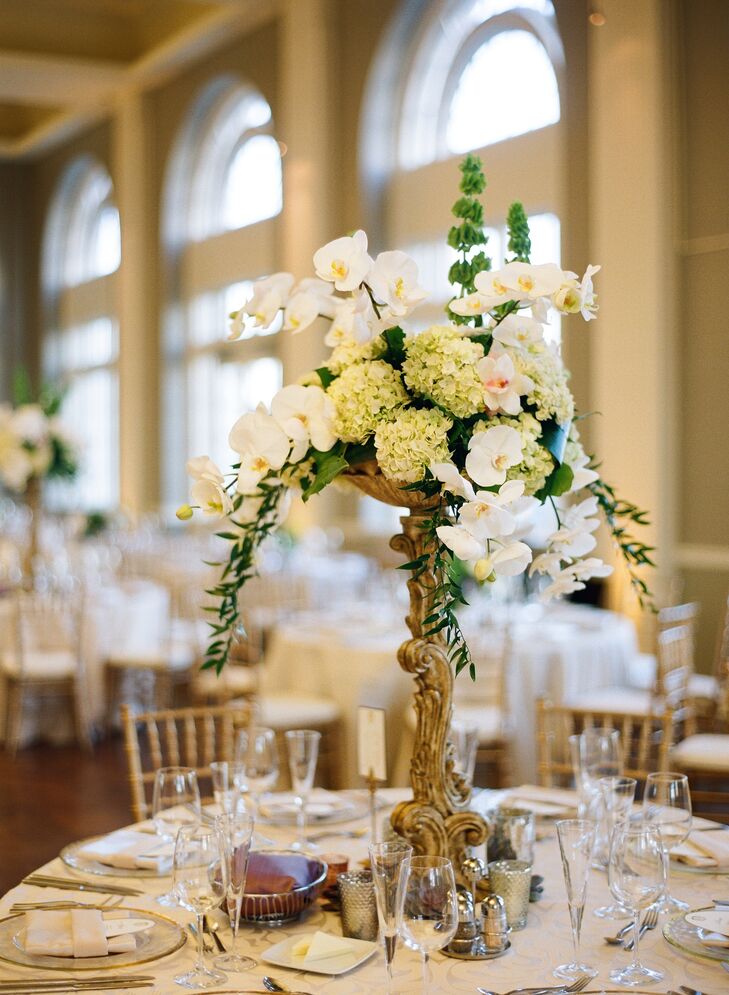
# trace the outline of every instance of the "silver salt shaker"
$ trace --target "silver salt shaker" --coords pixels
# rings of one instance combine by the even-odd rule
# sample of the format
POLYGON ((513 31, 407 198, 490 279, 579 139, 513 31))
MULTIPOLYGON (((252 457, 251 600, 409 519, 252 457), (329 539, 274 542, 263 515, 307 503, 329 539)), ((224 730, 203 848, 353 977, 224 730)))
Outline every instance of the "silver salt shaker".
POLYGON ((501 896, 492 894, 481 902, 482 929, 485 946, 490 951, 504 951, 509 943, 508 937, 509 931, 504 902, 501 896))

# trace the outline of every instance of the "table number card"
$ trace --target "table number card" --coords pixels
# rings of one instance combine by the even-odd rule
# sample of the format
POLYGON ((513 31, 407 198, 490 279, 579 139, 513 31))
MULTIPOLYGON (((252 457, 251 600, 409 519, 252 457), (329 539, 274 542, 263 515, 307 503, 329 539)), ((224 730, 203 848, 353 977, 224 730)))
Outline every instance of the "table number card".
POLYGON ((366 779, 373 778, 377 781, 386 781, 387 777, 385 722, 385 709, 360 706, 358 710, 358 763, 360 776, 366 779))

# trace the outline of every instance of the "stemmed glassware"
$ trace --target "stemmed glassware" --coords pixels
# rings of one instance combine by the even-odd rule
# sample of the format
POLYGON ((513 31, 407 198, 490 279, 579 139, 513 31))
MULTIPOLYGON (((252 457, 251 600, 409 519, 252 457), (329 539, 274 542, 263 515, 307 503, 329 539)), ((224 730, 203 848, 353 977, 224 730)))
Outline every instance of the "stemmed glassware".
POLYGON ((225 974, 205 968, 203 949, 203 935, 204 915, 214 910, 220 903, 225 893, 224 879, 219 835, 213 827, 182 826, 178 831, 174 854, 174 888, 181 905, 197 916, 198 962, 193 969, 174 978, 176 984, 193 989, 211 988, 227 980, 225 974))
POLYGON ((452 864, 447 858, 431 856, 412 856, 410 860, 405 886, 402 922, 403 937, 408 945, 421 952, 423 960, 423 994, 427 995, 430 983, 429 954, 447 945, 455 935, 458 923, 458 909, 456 884, 452 864))
POLYGON ((273 788, 278 778, 279 762, 276 735, 273 729, 262 727, 253 727, 239 731, 236 750, 236 760, 241 766, 241 775, 245 781, 242 790, 247 790, 253 802, 254 816, 258 817, 261 794, 273 788))
POLYGON ((292 785, 297 801, 297 823, 299 839, 292 847, 296 849, 309 849, 314 848, 306 836, 307 812, 308 802, 314 779, 318 756, 321 733, 311 730, 290 730, 285 733, 288 755, 288 761, 292 785))
POLYGON ((478 727, 455 721, 451 723, 450 732, 451 740, 455 748, 457 768, 464 776, 469 785, 473 785, 473 781, 479 742, 479 732, 478 727))
POLYGON ((594 817, 599 819, 602 801, 598 783, 600 778, 608 776, 619 776, 622 772, 623 758, 619 730, 597 727, 584 729, 581 734, 569 737, 569 742, 576 784, 580 798, 580 818, 594 817))
MULTIPOLYGON (((609 858, 609 849, 613 834, 616 828, 623 825, 628 821, 635 796, 637 784, 636 779, 628 777, 611 776, 601 778, 598 783, 601 791, 607 831, 607 858, 605 862, 605 867, 609 858)), ((595 909, 594 914, 599 917, 611 919, 622 919, 629 918, 631 914, 629 910, 617 903, 595 909)))
MULTIPOLYGON (((643 816, 645 823, 656 826, 666 857, 667 881, 671 849, 684 841, 690 834, 692 822, 692 806, 689 785, 687 776, 679 773, 650 773, 647 778, 643 801, 643 816)), ((671 896, 667 882, 665 891, 657 906, 657 912, 672 914, 689 908, 688 904, 671 896)))
POLYGON ((397 841, 392 841, 369 845, 369 853, 381 933, 384 942, 388 993, 392 987, 392 964, 396 950, 398 934, 401 926, 406 881, 413 849, 408 843, 397 841))
POLYGON ((608 879, 611 892, 616 900, 629 909, 634 919, 633 962, 628 966, 611 972, 610 979, 618 984, 632 987, 657 982, 664 976, 659 972, 643 966, 639 961, 640 911, 656 902, 665 889, 667 857, 657 827, 643 823, 639 825, 626 824, 616 828, 613 834, 608 867, 608 879))
POLYGON ((580 962, 580 937, 585 905, 588 875, 592 860, 596 836, 595 822, 581 819, 559 820, 556 825, 570 916, 574 949, 574 958, 572 962, 561 965, 554 970, 554 975, 559 978, 569 980, 576 980, 583 976, 594 977, 599 972, 594 968, 580 962))
POLYGON ((210 768, 214 799, 223 814, 233 814, 238 811, 242 795, 246 788, 243 765, 238 762, 219 761, 210 763, 210 768))
POLYGON ((219 957, 214 962, 215 966, 231 971, 240 972, 248 970, 256 965, 256 961, 251 957, 238 954, 236 950, 242 902, 246 879, 253 827, 253 820, 248 814, 228 813, 216 817, 215 827, 218 837, 225 894, 233 939, 232 951, 219 957))
MULTIPOLYGON (((196 772, 193 768, 175 766, 158 769, 155 774, 152 808, 154 828, 161 839, 170 843, 174 842, 178 831, 181 827, 199 824, 201 817, 201 802, 196 772)), ((157 897, 156 901, 163 906, 176 907, 180 903, 173 889, 157 897)))

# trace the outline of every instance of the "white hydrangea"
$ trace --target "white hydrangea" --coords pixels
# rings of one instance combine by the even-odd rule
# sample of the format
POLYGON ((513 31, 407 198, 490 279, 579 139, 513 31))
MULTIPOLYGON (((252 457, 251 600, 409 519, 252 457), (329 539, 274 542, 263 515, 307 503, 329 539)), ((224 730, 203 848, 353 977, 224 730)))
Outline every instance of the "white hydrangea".
POLYGON ((534 385, 525 398, 527 403, 534 406, 537 419, 541 421, 553 418, 560 424, 571 421, 574 415, 574 401, 568 385, 569 374, 558 355, 547 346, 529 353, 522 350, 509 350, 517 370, 531 380, 534 385))
POLYGON ((464 336, 452 325, 432 327, 416 336, 410 337, 405 342, 406 358, 403 364, 403 372, 407 386, 417 395, 426 398, 460 418, 464 418, 485 410, 484 389, 476 365, 484 356, 483 346, 464 336))
POLYGON ((334 430, 340 440, 347 442, 361 443, 374 432, 380 422, 392 416, 396 410, 408 402, 408 395, 402 383, 399 373, 384 361, 377 361, 357 363, 346 368, 338 378, 332 382, 327 391, 335 406, 334 430))
POLYGON ((532 414, 522 411, 518 416, 495 416, 476 423, 472 428, 473 433, 484 430, 495 425, 504 425, 515 429, 519 432, 522 442, 522 462, 506 470, 506 480, 524 480, 526 495, 533 495, 543 487, 554 466, 553 458, 546 448, 540 444, 542 426, 532 414))
POLYGON ((375 441, 378 463, 383 474, 388 478, 411 483, 421 479, 426 468, 433 464, 447 461, 450 456, 447 434, 454 422, 437 409, 420 409, 408 408, 398 412, 394 419, 379 423, 375 435, 375 441))
POLYGON ((386 346, 383 337, 379 336, 373 340, 363 343, 356 341, 353 337, 344 340, 334 348, 326 363, 327 368, 335 375, 341 374, 343 370, 352 365, 379 358, 385 350, 386 346))

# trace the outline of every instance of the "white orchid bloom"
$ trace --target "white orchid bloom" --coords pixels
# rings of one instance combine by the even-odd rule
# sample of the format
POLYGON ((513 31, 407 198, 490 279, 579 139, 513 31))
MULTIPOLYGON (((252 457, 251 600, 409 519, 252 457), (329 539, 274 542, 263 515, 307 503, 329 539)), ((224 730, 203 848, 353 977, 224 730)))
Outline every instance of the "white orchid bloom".
POLYGON ((237 487, 240 494, 254 494, 259 482, 272 470, 277 471, 283 466, 289 455, 291 444, 288 436, 278 423, 266 410, 264 405, 260 405, 256 411, 247 413, 237 420, 229 434, 229 446, 241 456, 237 487))
POLYGON ((459 315, 467 317, 484 314, 491 310, 495 305, 492 298, 480 293, 474 293, 463 297, 454 299, 450 302, 449 307, 452 312, 459 315))
POLYGON ((532 560, 533 554, 531 549, 526 543, 519 541, 511 541, 500 546, 491 556, 493 569, 497 576, 515 576, 524 572, 532 560))
POLYGON ((429 468, 434 477, 445 485, 444 489, 454 495, 460 496, 464 497, 467 501, 473 501, 475 498, 475 492, 473 487, 469 481, 461 475, 454 463, 450 462, 443 462, 439 463, 432 463, 429 468))
POLYGON ((591 532, 599 524, 596 520, 591 529, 587 527, 589 519, 583 524, 572 527, 563 526, 552 535, 549 540, 549 548, 561 555, 562 559, 577 558, 584 556, 595 548, 597 542, 591 532))
POLYGON ((254 283, 252 296, 242 310, 254 319, 253 322, 256 327, 267 327, 272 323, 278 312, 285 306, 294 283, 294 278, 292 274, 284 272, 279 272, 258 280, 254 283))
POLYGON ((573 474, 573 481, 569 493, 573 493, 581 490, 599 478, 599 474, 594 470, 589 467, 590 458, 584 454, 569 464, 573 474))
POLYGON ((459 559, 470 562, 484 558, 486 551, 485 544, 472 535, 467 529, 461 526, 441 526, 436 529, 436 533, 443 544, 453 552, 459 559))
POLYGON ((469 476, 476 484, 486 487, 504 483, 508 469, 519 464, 522 459, 522 439, 520 433, 510 426, 498 425, 473 434, 469 442, 469 450, 466 460, 466 470, 469 476))
POLYGON ((597 577, 606 577, 612 574, 613 567, 605 563, 600 559, 596 557, 589 557, 571 564, 565 568, 565 572, 569 572, 578 580, 582 581, 597 577))
POLYGON ((334 284, 336 289, 343 292, 351 292, 358 288, 367 277, 373 265, 373 261, 367 251, 367 237, 365 231, 359 230, 352 236, 346 236, 333 240, 316 251, 313 258, 315 270, 320 279, 334 284))
POLYGON ((582 301, 581 314, 585 321, 593 320, 596 316, 596 311, 598 310, 597 297, 594 291, 592 279, 593 275, 600 271, 601 266, 589 264, 587 268, 580 284, 580 290, 582 297, 582 301))
POLYGON ((196 481, 203 480, 208 480, 222 485, 224 482, 224 476, 216 464, 206 455, 194 457, 187 461, 186 468, 188 475, 196 481))
POLYGON ((529 378, 516 372, 512 358, 506 353, 495 353, 493 349, 491 353, 477 362, 476 368, 484 388, 484 401, 490 412, 500 411, 510 415, 515 415, 522 411, 520 396, 527 393, 534 385, 529 378))
POLYGON ((46 438, 48 430, 48 422, 41 406, 37 404, 25 404, 20 406, 13 411, 11 425, 14 432, 20 439, 33 445, 38 445, 46 438))
POLYGON ((369 275, 369 283, 377 299, 388 306, 393 316, 403 317, 427 296, 426 291, 418 285, 418 267, 414 260, 404 252, 399 250, 380 252, 369 275))
POLYGON ((493 339, 504 346, 527 349, 541 344, 544 340, 542 323, 521 313, 517 313, 505 316, 492 330, 493 339))
POLYGON ((549 585, 541 592, 540 597, 541 601, 548 601, 560 596, 568 595, 584 588, 585 584, 578 580, 570 573, 563 571, 557 574, 549 585))
MULTIPOLYGON (((593 494, 576 504, 572 505, 567 508, 563 516, 563 524, 573 527, 593 516, 598 514, 598 500, 593 494)), ((591 531, 599 524, 596 519, 591 531)))
POLYGON ((531 302, 531 314, 533 319, 543 325, 549 324, 549 306, 547 302, 544 298, 540 298, 531 302))
POLYGON ((498 494, 490 491, 478 491, 474 500, 463 505, 460 510, 459 521, 468 531, 474 537, 481 540, 495 539, 502 536, 510 535, 516 524, 514 518, 504 506, 498 494))
POLYGON ((530 534, 534 528, 536 511, 541 507, 541 502, 536 498, 529 496, 522 496, 510 504, 509 509, 515 520, 515 526, 514 530, 511 534, 511 538, 515 540, 524 538, 530 534))
POLYGON ((313 294, 301 291, 292 295, 284 311, 284 317, 283 330, 298 333, 302 332, 312 324, 320 314, 319 301, 313 294))
POLYGON ((227 338, 228 341, 236 341, 241 337, 245 329, 245 312, 242 308, 229 314, 229 330, 227 338))
POLYGON ((303 458, 312 444, 318 451, 329 451, 338 439, 333 429, 334 405, 321 387, 313 386, 290 385, 283 388, 274 396, 271 406, 272 416, 292 441, 293 446, 290 458, 291 462, 297 462, 303 458))
POLYGON ((229 515, 233 509, 233 503, 225 489, 219 482, 206 478, 199 478, 193 485, 191 489, 191 497, 200 508, 204 515, 217 518, 229 515))
POLYGON ((562 558, 560 554, 550 551, 546 551, 537 556, 533 561, 529 570, 529 575, 533 576, 536 574, 546 574, 553 578, 562 570, 562 558))
POLYGON ((361 303, 361 299, 355 296, 339 301, 335 310, 332 323, 324 340, 325 344, 332 348, 344 344, 365 341, 369 338, 370 332, 363 315, 365 304, 361 303))
POLYGON ((502 280, 502 270, 495 271, 483 271, 477 274, 474 280, 474 285, 478 294, 488 303, 488 310, 499 305, 515 299, 513 293, 502 280))
POLYGON ((533 301, 541 297, 548 297, 555 293, 563 283, 567 282, 567 276, 561 268, 552 263, 538 264, 532 264, 521 262, 512 262, 507 264, 500 270, 493 274, 495 285, 505 288, 511 299, 522 301, 533 301))

